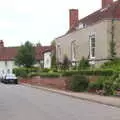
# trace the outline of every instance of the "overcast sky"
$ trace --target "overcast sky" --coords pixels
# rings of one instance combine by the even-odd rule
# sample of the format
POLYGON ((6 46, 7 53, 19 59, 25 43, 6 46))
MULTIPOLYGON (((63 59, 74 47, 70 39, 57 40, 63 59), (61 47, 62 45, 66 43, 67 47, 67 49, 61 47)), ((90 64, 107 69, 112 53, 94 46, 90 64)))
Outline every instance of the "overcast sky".
POLYGON ((57 37, 63 34, 68 30, 69 26, 69 9, 73 8, 78 9, 79 9, 79 19, 80 19, 93 12, 101 8, 101 0, 0 0, 0 39, 4 40, 5 47, 6 46, 17 46, 22 44, 26 41, 28 40, 32 42, 32 43, 36 43, 41 42, 43 46, 44 45, 49 45, 52 40, 57 37))

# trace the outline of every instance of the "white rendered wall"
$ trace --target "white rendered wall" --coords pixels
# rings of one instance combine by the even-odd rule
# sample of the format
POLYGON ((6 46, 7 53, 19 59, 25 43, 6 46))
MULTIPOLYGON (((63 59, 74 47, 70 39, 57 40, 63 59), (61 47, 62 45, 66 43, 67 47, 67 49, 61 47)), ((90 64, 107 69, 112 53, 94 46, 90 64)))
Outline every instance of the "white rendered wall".
POLYGON ((47 52, 45 53, 44 54, 44 68, 51 68, 51 52, 47 52))

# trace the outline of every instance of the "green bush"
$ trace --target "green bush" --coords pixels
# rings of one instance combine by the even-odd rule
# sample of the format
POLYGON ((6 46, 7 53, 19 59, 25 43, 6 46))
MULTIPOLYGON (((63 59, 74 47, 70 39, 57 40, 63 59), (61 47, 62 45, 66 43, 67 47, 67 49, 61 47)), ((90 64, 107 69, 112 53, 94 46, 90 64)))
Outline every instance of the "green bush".
POLYGON ((97 81, 91 82, 89 83, 88 90, 92 89, 101 90, 103 89, 103 84, 106 79, 106 77, 102 76, 100 77, 96 80, 97 81))
POLYGON ((51 70, 47 68, 45 68, 41 70, 43 71, 41 72, 49 72, 51 70))
POLYGON ((96 82, 90 82, 88 86, 88 90, 89 90, 96 89, 94 90, 98 89, 98 84, 97 86, 96 82))
POLYGON ((118 71, 119 70, 120 72, 120 59, 115 58, 117 59, 111 60, 109 61, 104 63, 101 67, 101 68, 106 69, 110 68, 118 71))
POLYGON ((78 75, 77 75, 73 76, 73 77, 70 81, 70 89, 73 91, 77 91, 77 92, 81 91, 85 91, 88 87, 89 82, 87 78, 84 76, 78 75))
POLYGON ((13 69, 13 73, 17 76, 23 77, 27 77, 29 73, 35 72, 39 72, 39 68, 35 67, 29 68, 21 67, 19 68, 15 68, 13 69))
POLYGON ((23 77, 27 77, 27 73, 28 75, 27 70, 23 69, 21 69, 15 68, 14 70, 13 68, 13 73, 17 76, 23 77))
POLYGON ((113 81, 112 79, 108 79, 104 81, 106 82, 103 83, 103 89, 105 93, 105 95, 113 95, 114 94, 113 81))
POLYGON ((87 70, 73 71, 66 71, 62 73, 62 76, 69 76, 78 75, 76 74, 81 75, 87 75, 90 76, 88 75, 102 76, 111 76, 115 73, 116 73, 114 70, 108 69, 103 70, 105 69, 98 70, 100 69, 96 70, 87 70))
POLYGON ((33 72, 39 72, 40 70, 40 68, 38 67, 33 67, 28 69, 30 70, 28 71, 33 72))
POLYGON ((71 76, 76 75, 81 73, 78 71, 64 71, 63 73, 62 71, 62 76, 71 76))
POLYGON ((113 80, 113 86, 114 90, 116 90, 120 89, 120 75, 117 75, 113 77, 114 82, 113 80))
POLYGON ((25 71, 21 71, 20 73, 20 77, 27 77, 28 73, 25 71))
POLYGON ((40 74, 36 72, 32 72, 28 74, 28 78, 29 77, 39 76, 40 74))
POLYGON ((13 73, 17 76, 23 77, 27 77, 27 70, 24 68, 14 68, 13 71, 13 73))
POLYGON ((77 70, 78 68, 78 66, 76 65, 74 66, 73 67, 72 65, 71 70, 77 70))
POLYGON ((70 65, 70 62, 67 56, 68 55, 64 55, 64 57, 62 65, 62 70, 68 70, 70 65))
POLYGON ((78 70, 85 69, 89 68, 90 66, 89 61, 83 57, 82 58, 79 63, 78 68, 78 70))
POLYGON ((40 72, 40 77, 42 77, 53 78, 60 77, 60 73, 51 72, 49 73, 42 72, 41 74, 40 72))
POLYGON ((53 73, 54 72, 58 72, 57 68, 52 68, 53 73))

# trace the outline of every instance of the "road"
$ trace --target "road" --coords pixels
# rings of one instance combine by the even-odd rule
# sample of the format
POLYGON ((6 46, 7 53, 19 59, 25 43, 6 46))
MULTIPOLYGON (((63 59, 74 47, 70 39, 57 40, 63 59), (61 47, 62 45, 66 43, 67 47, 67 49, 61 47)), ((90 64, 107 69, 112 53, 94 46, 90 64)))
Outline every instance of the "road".
POLYGON ((77 99, 72 98, 67 96, 61 95, 54 93, 49 92, 38 89, 27 87, 20 85, 9 85, 1 84, 0 82, 0 120, 120 120, 120 109, 118 108, 113 107, 105 105, 95 103, 77 99))

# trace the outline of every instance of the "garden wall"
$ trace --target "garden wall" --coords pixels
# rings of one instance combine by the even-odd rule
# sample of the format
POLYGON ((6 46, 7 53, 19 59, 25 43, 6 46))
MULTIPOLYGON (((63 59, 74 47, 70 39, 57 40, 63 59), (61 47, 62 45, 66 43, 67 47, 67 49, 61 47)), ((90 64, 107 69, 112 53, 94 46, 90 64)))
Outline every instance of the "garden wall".
MULTIPOLYGON (((20 83, 26 83, 34 85, 38 85, 50 87, 64 90, 68 90, 69 86, 69 83, 68 85, 70 78, 71 77, 67 77, 53 78, 42 78, 38 76, 39 77, 28 78, 24 78, 20 79, 20 83)), ((89 81, 93 81, 97 80, 98 76, 88 76, 89 80, 89 81)))

